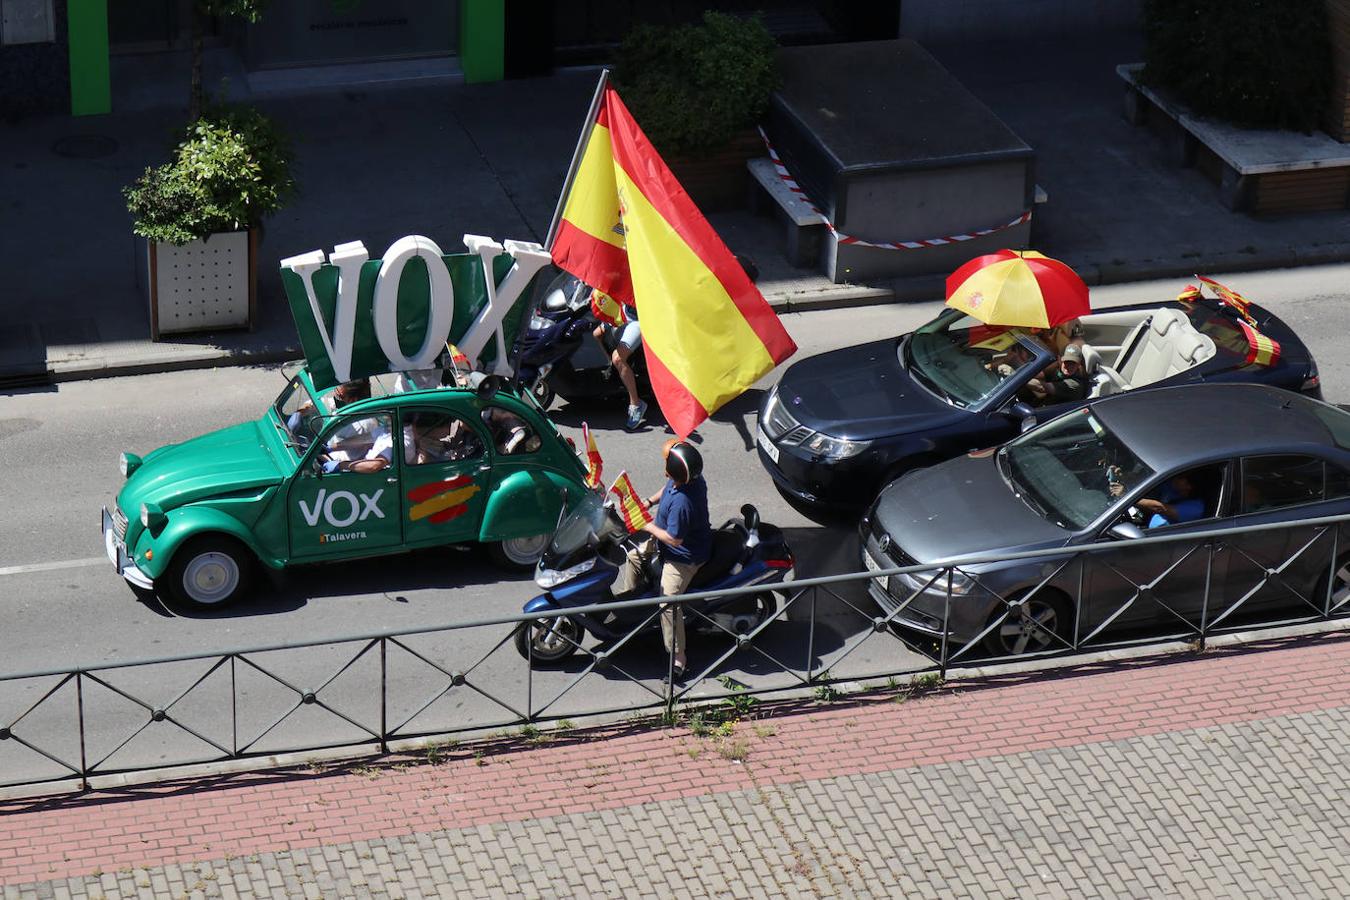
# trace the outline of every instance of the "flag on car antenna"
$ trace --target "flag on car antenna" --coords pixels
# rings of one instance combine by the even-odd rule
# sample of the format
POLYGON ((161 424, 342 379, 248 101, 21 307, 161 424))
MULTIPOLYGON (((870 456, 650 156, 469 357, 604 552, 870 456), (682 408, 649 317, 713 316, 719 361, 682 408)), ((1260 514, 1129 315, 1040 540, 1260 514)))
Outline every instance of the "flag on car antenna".
POLYGON ((589 428, 587 423, 583 422, 582 429, 585 448, 585 457, 586 471, 584 482, 590 489, 599 489, 602 484, 601 476, 603 469, 603 462, 595 440, 589 428))

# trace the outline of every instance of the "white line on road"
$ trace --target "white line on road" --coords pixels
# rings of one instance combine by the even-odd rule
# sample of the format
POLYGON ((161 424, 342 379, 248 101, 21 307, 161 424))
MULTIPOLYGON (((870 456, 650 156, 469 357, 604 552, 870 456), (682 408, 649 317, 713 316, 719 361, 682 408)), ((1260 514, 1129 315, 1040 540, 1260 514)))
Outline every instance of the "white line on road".
POLYGON ((0 567, 0 576, 85 567, 97 565, 110 565, 106 556, 84 559, 32 564, 4 567, 0 567))

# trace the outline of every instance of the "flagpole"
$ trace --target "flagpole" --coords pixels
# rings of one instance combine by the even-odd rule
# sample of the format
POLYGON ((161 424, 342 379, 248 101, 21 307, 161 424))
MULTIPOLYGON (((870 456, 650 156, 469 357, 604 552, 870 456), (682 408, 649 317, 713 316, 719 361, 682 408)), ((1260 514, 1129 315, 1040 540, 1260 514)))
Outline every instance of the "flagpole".
POLYGON ((587 143, 592 132, 608 79, 610 69, 602 68, 593 98, 590 105, 586 120, 574 152, 552 219, 544 246, 545 251, 551 251, 561 219, 568 194, 576 175, 587 143))

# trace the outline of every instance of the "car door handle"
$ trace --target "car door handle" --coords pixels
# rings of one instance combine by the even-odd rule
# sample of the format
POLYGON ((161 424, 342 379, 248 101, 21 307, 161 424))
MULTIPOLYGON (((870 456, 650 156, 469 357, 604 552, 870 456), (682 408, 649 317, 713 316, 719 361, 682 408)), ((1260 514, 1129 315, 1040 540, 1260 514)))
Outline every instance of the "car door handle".
POLYGON ((395 484, 399 482, 399 478, 396 476, 390 476, 386 478, 386 483, 395 484))

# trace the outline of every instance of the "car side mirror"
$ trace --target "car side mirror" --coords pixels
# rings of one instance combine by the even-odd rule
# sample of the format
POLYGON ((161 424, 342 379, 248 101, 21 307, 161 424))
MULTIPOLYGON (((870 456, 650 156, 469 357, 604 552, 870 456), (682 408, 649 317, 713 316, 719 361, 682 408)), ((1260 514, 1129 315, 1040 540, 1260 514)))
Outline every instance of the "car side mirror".
POLYGON ((1126 522, 1120 522, 1110 527, 1107 532, 1108 536, 1118 540, 1132 540, 1145 537, 1144 531, 1136 525, 1126 522))
POLYGON ((1028 404, 1022 401, 1015 401, 1008 409, 1009 416, 1020 420, 1020 430, 1024 432, 1035 426, 1037 422, 1035 410, 1028 404))
POLYGON ((479 383, 475 389, 476 396, 482 400, 486 400, 490 399, 502 389, 502 379, 498 376, 494 374, 485 376, 479 383))

